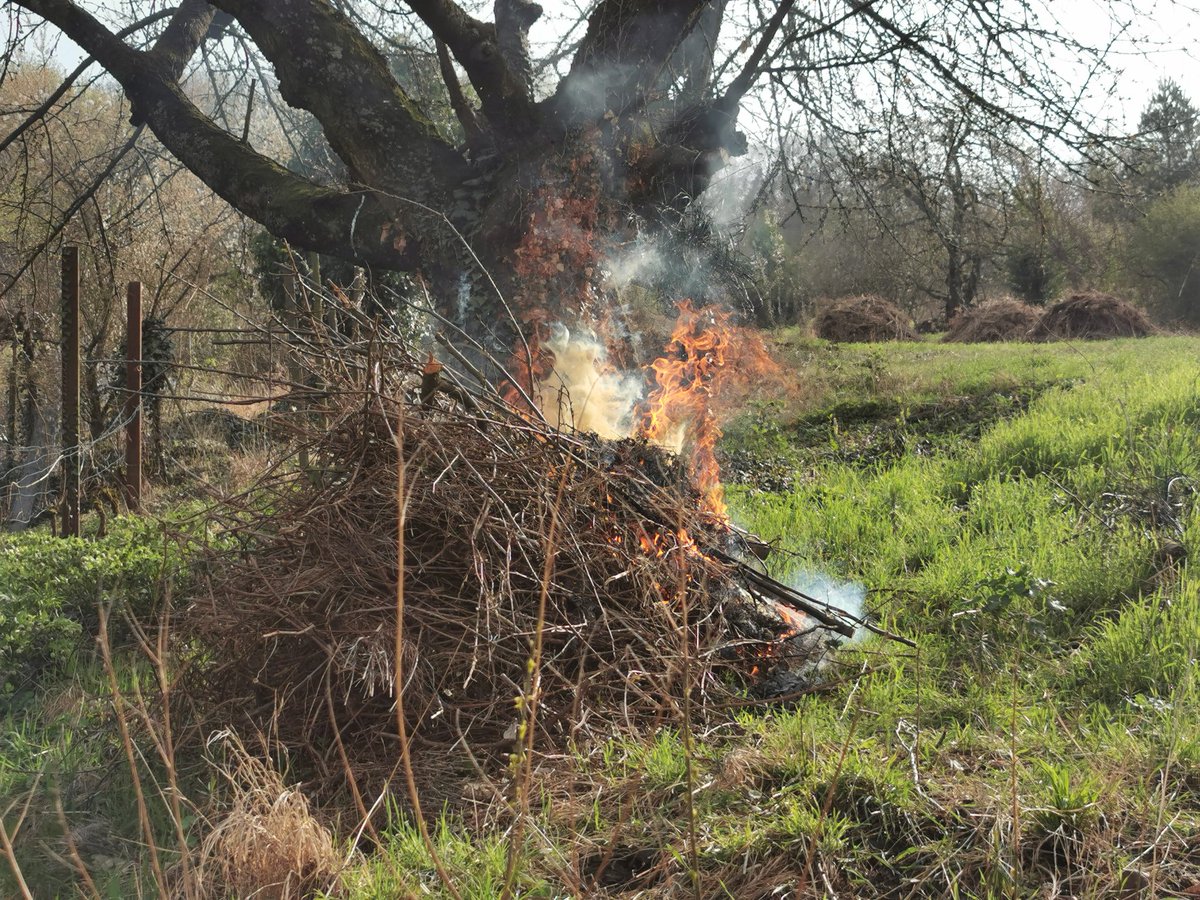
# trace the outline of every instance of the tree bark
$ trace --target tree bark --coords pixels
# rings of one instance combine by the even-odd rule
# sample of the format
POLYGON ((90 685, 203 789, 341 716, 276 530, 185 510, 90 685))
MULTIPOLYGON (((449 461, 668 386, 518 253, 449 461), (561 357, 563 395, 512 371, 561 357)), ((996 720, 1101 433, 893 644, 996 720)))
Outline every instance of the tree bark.
MULTIPOLYGON (((432 291, 437 313, 490 349, 514 347, 521 332, 533 333, 553 318, 576 324, 598 318, 605 304, 596 291, 612 236, 673 223, 728 159, 746 148, 736 126, 737 98, 717 97, 712 89, 713 55, 727 0, 599 0, 568 73, 552 96, 538 103, 533 98, 527 36, 541 8, 531 0, 496 0, 496 24, 477 20, 453 0, 405 0, 437 40, 439 70, 468 137, 465 151, 452 146, 390 72, 387 61, 338 3, 319 1, 184 0, 150 51, 137 51, 72 0, 14 0, 56 26, 98 61, 121 84, 134 110, 166 148, 223 199, 299 249, 320 251, 370 267, 415 272, 432 291), (272 67, 283 100, 314 115, 350 177, 345 187, 317 184, 285 168, 206 116, 181 86, 181 74, 224 16, 234 18, 272 67), (471 109, 450 58, 460 64, 480 100, 480 110, 471 109)), ((774 31, 753 49, 754 66, 763 59, 774 31)))

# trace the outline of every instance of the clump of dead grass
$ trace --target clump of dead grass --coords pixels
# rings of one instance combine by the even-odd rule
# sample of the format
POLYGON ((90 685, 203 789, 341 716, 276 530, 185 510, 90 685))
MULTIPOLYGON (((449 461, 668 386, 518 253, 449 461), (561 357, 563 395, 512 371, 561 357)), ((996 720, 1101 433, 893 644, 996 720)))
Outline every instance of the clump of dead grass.
POLYGON ((943 338, 943 342, 972 343, 983 343, 1027 340, 1030 331, 1040 320, 1042 313, 1035 307, 1013 298, 998 298, 977 305, 963 311, 952 320, 943 338))
POLYGON ((184 895, 204 898, 249 897, 276 900, 305 897, 335 885, 343 863, 330 831, 315 818, 299 785, 287 785, 276 768, 249 752, 238 738, 226 734, 221 741, 227 758, 219 768, 228 785, 226 805, 216 817, 216 822, 203 841, 193 868, 189 869, 184 895))
POLYGON ((876 295, 863 295, 857 297, 843 298, 827 303, 819 313, 814 323, 814 331, 817 337, 834 342, 873 342, 895 340, 917 340, 918 335, 911 318, 892 302, 876 295))

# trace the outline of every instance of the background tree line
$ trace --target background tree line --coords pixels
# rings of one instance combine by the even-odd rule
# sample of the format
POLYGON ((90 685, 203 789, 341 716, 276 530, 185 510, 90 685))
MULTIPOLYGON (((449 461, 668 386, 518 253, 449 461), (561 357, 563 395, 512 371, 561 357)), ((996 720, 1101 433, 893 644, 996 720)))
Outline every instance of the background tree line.
POLYGON ((982 121, 978 111, 959 104, 919 116, 895 114, 851 151, 835 142, 783 143, 760 171, 742 177, 737 193, 756 197, 738 240, 756 275, 755 317, 763 324, 794 322, 806 316, 820 299, 869 292, 895 300, 921 320, 938 326, 960 309, 990 296, 1009 295, 1040 305, 1068 290, 1091 288, 1113 291, 1144 305, 1166 324, 1200 325, 1200 128, 1197 108, 1177 83, 1163 80, 1140 114, 1136 133, 1127 140, 1095 151, 1091 159, 1026 152, 1011 129, 982 121))
MULTIPOLYGON (((932 325, 989 296, 1009 294, 1038 305, 1069 289, 1102 288, 1136 299, 1167 323, 1200 324, 1200 133, 1196 107, 1178 84, 1164 80, 1142 111, 1134 138, 1087 163, 1036 155, 1020 145, 1021 136, 962 102, 908 115, 894 110, 867 141, 801 140, 784 128, 765 139, 775 147, 715 184, 704 206, 718 221, 709 235, 710 247, 723 242, 749 289, 741 294, 753 317, 763 326, 800 322, 821 299, 863 293, 883 294, 932 325)), ((0 192, 0 259, 6 284, 0 310, 9 355, 8 380, 36 386, 29 374, 40 354, 53 354, 51 339, 57 300, 55 258, 40 252, 70 240, 82 244, 89 293, 84 334, 85 408, 92 435, 100 435, 113 414, 111 360, 120 350, 124 282, 136 278, 148 284, 148 312, 184 324, 211 324, 239 305, 253 316, 280 302, 273 277, 288 260, 282 243, 223 203, 148 136, 114 162, 109 148, 128 131, 129 105, 111 85, 94 80, 52 97, 63 76, 49 60, 25 57, 0 84, 0 115, 13 122, 54 98, 40 126, 8 135, 0 149, 8 187, 0 192), (223 295, 222 306, 204 302, 214 291, 223 295)), ((277 147, 291 168, 319 181, 336 181, 338 161, 329 155, 310 117, 285 107, 264 105, 244 123, 257 142, 277 147)), ((389 62, 436 94, 435 62, 399 43, 389 62)), ((237 82, 215 69, 204 87, 192 88, 197 103, 218 111, 237 82)), ((347 284, 354 271, 340 260, 305 254, 297 260, 347 284)), ((379 272, 380 283, 403 293, 407 279, 379 272)), ((455 123, 451 110, 433 106, 446 129, 455 123)))

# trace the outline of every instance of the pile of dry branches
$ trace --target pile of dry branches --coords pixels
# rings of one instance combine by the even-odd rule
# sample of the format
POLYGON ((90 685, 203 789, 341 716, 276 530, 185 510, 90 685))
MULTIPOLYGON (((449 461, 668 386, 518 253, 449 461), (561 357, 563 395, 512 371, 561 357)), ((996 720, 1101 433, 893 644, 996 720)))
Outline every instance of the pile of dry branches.
POLYGON ((874 295, 864 295, 857 297, 843 298, 828 303, 819 313, 813 325, 816 336, 833 342, 872 342, 894 340, 916 340, 918 336, 911 319, 900 308, 890 301, 874 295))
POLYGON ((1045 341, 1079 339, 1105 339, 1123 337, 1143 337, 1155 332, 1154 326, 1142 311, 1128 301, 1100 292, 1091 291, 1073 294, 1051 305, 1030 333, 1031 339, 1045 341))
POLYGON ((638 724, 695 715, 746 690, 751 674, 820 646, 815 637, 824 628, 850 634, 855 625, 763 575, 748 538, 703 511, 683 465, 670 454, 642 442, 563 433, 509 410, 484 389, 433 365, 423 367, 400 344, 372 357, 326 364, 311 404, 295 417, 296 465, 264 481, 248 500, 229 509, 222 550, 214 551, 183 626, 208 662, 198 668, 193 691, 222 725, 259 729, 311 763, 315 778, 395 772, 402 726, 412 742, 414 765, 443 781, 457 758, 463 775, 531 739, 539 748, 567 746, 638 724))
POLYGON ((1038 308, 1012 298, 999 298, 966 309, 952 319, 943 338, 944 342, 972 343, 1018 341, 1027 340, 1030 331, 1038 322, 1042 314, 1038 308))

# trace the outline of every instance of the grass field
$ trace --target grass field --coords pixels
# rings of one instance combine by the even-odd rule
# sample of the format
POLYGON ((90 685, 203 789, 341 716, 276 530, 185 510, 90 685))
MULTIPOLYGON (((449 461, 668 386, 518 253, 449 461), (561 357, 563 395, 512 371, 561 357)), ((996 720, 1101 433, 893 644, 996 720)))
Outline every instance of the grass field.
MULTIPOLYGON (((1175 337, 1070 345, 828 345, 783 332, 777 342, 796 382, 786 399, 760 401, 728 425, 725 450, 740 475, 730 497, 739 524, 780 545, 778 575, 859 585, 879 623, 914 640, 917 649, 868 637, 843 646, 806 695, 787 705, 737 710, 687 740, 672 728, 539 762, 531 823, 518 842, 492 819, 432 813, 431 836, 446 874, 462 897, 498 897, 512 860, 520 896, 771 897, 1200 897, 1200 582, 1189 565, 1200 551, 1200 338, 1175 337)), ((199 852, 190 815, 170 816, 172 786, 139 724, 137 696, 152 692, 157 673, 130 648, 110 671, 56 622, 53 606, 73 591, 149 591, 176 562, 161 546, 145 556, 106 561, 105 578, 46 596, 23 627, 47 629, 59 649, 35 686, 14 682, 0 701, 0 813, 33 896, 92 892, 76 873, 83 858, 98 896, 154 895, 154 877, 111 696, 117 683, 147 778, 147 817, 168 872, 184 847, 199 852)), ((415 825, 393 809, 380 852, 363 859, 350 851, 348 834, 335 831, 336 855, 347 860, 338 897, 450 896, 415 825)), ((29 565, 31 538, 0 537, 0 574, 29 565)), ((219 787, 202 779, 179 787, 195 796, 219 787)), ((0 636, 18 650, 24 633, 11 624, 0 636)), ((2 893, 13 896, 16 882, 0 873, 2 893)))

